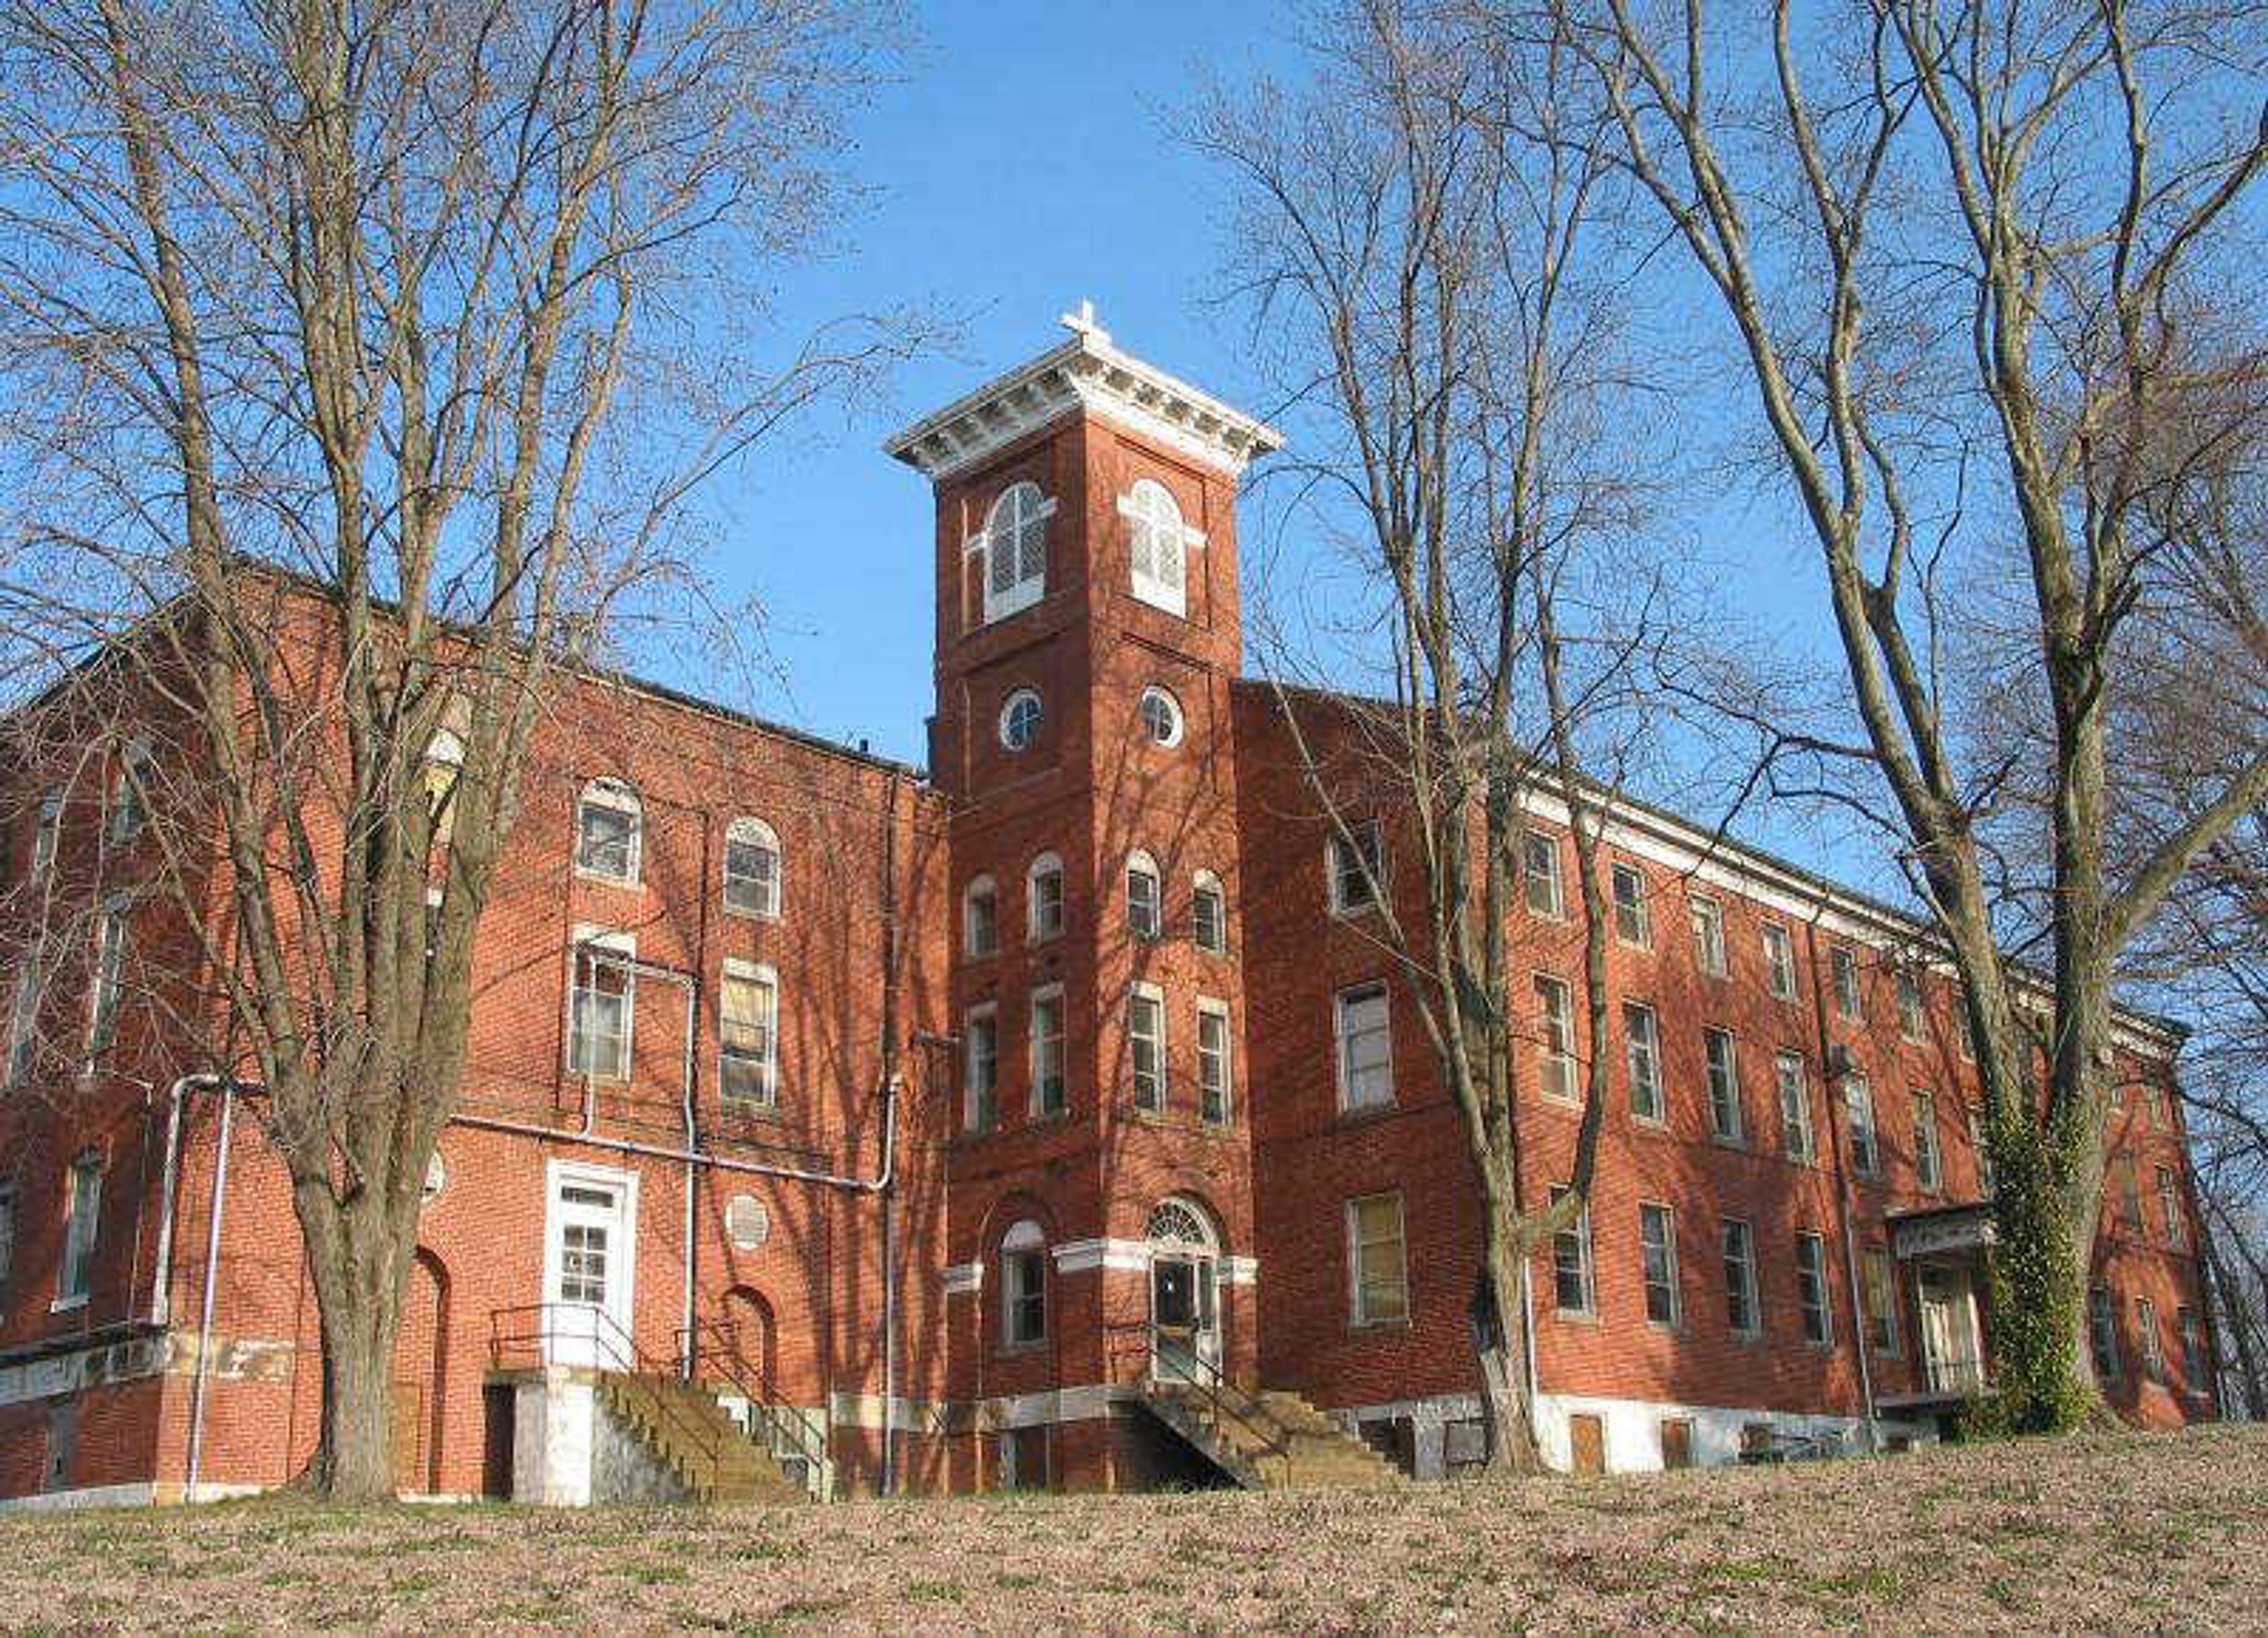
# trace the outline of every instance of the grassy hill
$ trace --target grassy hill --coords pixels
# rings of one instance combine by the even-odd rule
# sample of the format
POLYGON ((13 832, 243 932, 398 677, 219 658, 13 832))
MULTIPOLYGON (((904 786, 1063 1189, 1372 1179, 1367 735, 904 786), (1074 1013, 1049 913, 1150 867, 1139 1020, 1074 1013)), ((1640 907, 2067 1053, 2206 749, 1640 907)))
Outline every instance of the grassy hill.
POLYGON ((789 1630, 1366 1631, 1833 1628, 2268 1631, 2268 1427, 2226 1427, 2169 1436, 2095 1435, 2061 1444, 2014 1443, 1814 1465, 1573 1481, 1469 1482, 1381 1494, 1018 1498, 859 1503, 803 1509, 604 1509, 578 1513, 407 1507, 357 1514, 275 1500, 161 1511, 15 1515, 0 1521, 0 1627, 12 1631, 526 1628, 789 1630))

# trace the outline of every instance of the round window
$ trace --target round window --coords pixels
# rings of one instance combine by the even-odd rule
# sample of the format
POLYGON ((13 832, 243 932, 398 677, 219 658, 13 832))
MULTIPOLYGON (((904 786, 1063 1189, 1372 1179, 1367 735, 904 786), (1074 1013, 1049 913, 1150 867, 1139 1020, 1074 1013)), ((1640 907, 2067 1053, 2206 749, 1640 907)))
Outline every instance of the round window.
POLYGON ((1004 705, 999 720, 999 735, 1002 745, 1011 750, 1023 750, 1035 742, 1043 717, 1042 704, 1037 692, 1026 688, 1012 692, 1004 705))
POLYGON ((751 1252, 761 1249, 768 1239, 771 1225, 768 1209, 762 1201, 749 1194, 737 1194, 728 1202, 725 1216, 726 1233, 731 1243, 738 1251, 751 1252))
POLYGON ((1183 735, 1183 716, 1178 702, 1170 692, 1160 687, 1152 686, 1145 689, 1140 699, 1138 712, 1145 731, 1156 744, 1169 747, 1180 744, 1183 735))

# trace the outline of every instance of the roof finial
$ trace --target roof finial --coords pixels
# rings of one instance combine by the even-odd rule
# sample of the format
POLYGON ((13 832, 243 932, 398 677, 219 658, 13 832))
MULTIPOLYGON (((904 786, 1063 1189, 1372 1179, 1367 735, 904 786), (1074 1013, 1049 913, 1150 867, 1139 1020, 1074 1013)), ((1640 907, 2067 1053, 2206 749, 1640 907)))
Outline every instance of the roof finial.
POLYGON ((1064 313, 1058 318, 1060 323, 1091 344, 1107 344, 1111 337, 1097 319, 1093 300, 1083 298, 1077 312, 1064 313))

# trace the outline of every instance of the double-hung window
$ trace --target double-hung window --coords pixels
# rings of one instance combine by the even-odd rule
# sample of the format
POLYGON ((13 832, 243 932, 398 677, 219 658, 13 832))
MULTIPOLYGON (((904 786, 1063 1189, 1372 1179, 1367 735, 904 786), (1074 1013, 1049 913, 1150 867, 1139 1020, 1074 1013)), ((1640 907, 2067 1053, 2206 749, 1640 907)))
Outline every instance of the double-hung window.
POLYGON ((1995 1194, 1995 1178, 1988 1128, 1984 1110, 1972 1106, 1968 1113, 1968 1126, 1981 1197, 1990 1199, 1995 1194))
POLYGON ((1002 1296, 1001 1301, 1002 1341, 1010 1348, 1033 1345, 1045 1341, 1047 1255, 1043 1231, 1036 1223, 1026 1219, 1012 1225, 1003 1238, 1001 1252, 1002 1296))
POLYGON ((2154 1299, 2146 1296, 2137 1296, 2135 1304, 2139 1352, 2144 1374, 2150 1381, 2162 1384, 2165 1380, 2165 1369, 2157 1309, 2154 1299))
POLYGON ((964 1020, 965 1120, 968 1129, 975 1133, 990 1132, 998 1125, 998 1025, 997 1007, 990 1003, 970 1010, 964 1020))
POLYGON ((1914 1153, 1918 1186, 1926 1193, 1935 1194, 1943 1191, 1942 1160, 1933 1093, 1917 1089, 1912 1095, 1911 1103, 1914 1128, 1914 1153))
POLYGON ((633 1061, 635 1002, 635 940, 633 935, 579 929, 575 942, 568 1059, 569 1072, 578 1077, 610 1081, 628 1081, 633 1061))
POLYGON ((41 951, 36 942, 22 952, 15 977, 10 1012, 6 1066, 6 1085, 22 1084, 30 1076, 37 1055, 39 1015, 41 998, 41 980, 39 965, 41 951))
POLYGON ((1889 1253, 1881 1250, 1867 1250, 1861 1252, 1861 1290, 1865 1299, 1865 1321, 1869 1346, 1880 1355, 1897 1356, 1901 1345, 1896 1272, 1889 1253))
POLYGON ((1035 991, 1031 1003, 1029 1041, 1030 1059, 1030 1113, 1037 1119, 1062 1114, 1066 1108, 1064 990, 1058 983, 1035 991))
POLYGON ((1533 980, 1539 1013, 1539 1081, 1543 1096, 1561 1102, 1577 1100, 1577 1076, 1574 1053, 1572 995, 1568 984, 1555 976, 1539 974, 1533 980))
POLYGON ((1046 942, 1062 935, 1065 922, 1064 870, 1060 857, 1051 851, 1040 854, 1027 869, 1027 938, 1031 943, 1046 942))
POLYGON ((1633 1119, 1650 1123, 1660 1123, 1665 1118, 1660 1072, 1658 1025, 1653 1008, 1640 1003, 1625 1002, 1623 1009, 1630 1103, 1633 1119))
POLYGON ((642 845, 642 804, 637 792, 624 782, 601 778, 585 785, 578 805, 576 868, 584 876, 616 884, 633 885, 639 880, 642 845))
POLYGON ((129 940, 129 901, 116 897, 106 905, 97 922, 90 1003, 87 1049, 90 1059, 107 1050, 114 1042, 119 1013, 123 995, 129 940))
POLYGON ((1845 1098, 1853 1172, 1864 1178, 1878 1177, 1881 1170, 1880 1144, 1874 1121, 1870 1084, 1864 1076, 1853 1075, 1846 1077, 1845 1098))
MULTIPOLYGON (((1553 1249, 1555 1301, 1557 1311, 1564 1314, 1590 1315, 1595 1312, 1590 1220, 1587 1204, 1555 1234, 1553 1249)), ((1572 1192, 1568 1186, 1554 1185, 1550 1198, 1556 1208, 1572 1192)))
POLYGON ((1392 1052, 1388 986, 1382 981, 1361 985, 1340 993, 1336 999, 1336 1022, 1341 1107, 1348 1111, 1383 1107, 1394 1102, 1392 1052))
POLYGON ((2176 1172, 2170 1166, 2160 1165, 2155 1170, 2156 1184, 2163 1222, 2166 1243, 2170 1250, 2182 1251, 2187 1246, 2186 1220, 2182 1206, 2180 1187, 2176 1172))
POLYGON ((1756 1334, 1761 1328, 1753 1226, 1742 1219, 1726 1218, 1722 1220, 1722 1252, 1727 1296, 1727 1318, 1729 1329, 1739 1334, 1756 1334))
POLYGON ((1167 1105, 1167 1050, 1165 1005, 1162 991, 1152 985, 1138 982, 1129 994, 1128 1028, 1132 1079, 1133 1101, 1137 1108, 1152 1113, 1161 1113, 1167 1105))
POLYGON ((728 957, 725 964, 721 995, 719 1039, 721 1096, 729 1102, 764 1106, 775 1105, 777 1089, 777 982, 773 969, 728 957))
POLYGON ((1723 979, 1728 972, 1722 906, 1715 900, 1696 895, 1690 900, 1690 912, 1695 943, 1697 966, 1705 976, 1723 979))
POLYGON ((1783 1151, 1786 1158, 1802 1164, 1810 1164, 1815 1157, 1814 1127, 1804 1060, 1799 1052, 1782 1050, 1775 1055, 1775 1081, 1780 1119, 1783 1151))
POLYGON ((777 835, 765 821, 749 816, 734 819, 727 830, 724 859, 724 905, 728 912, 767 919, 777 918, 781 909, 781 855, 777 835))
POLYGON ((974 958, 990 956, 998 949, 998 893, 992 876, 981 874, 970 880, 964 892, 963 940, 965 955, 974 958))
POLYGON ((124 846, 136 839, 147 817, 149 785, 153 768, 153 756, 146 740, 137 739, 127 747, 121 760, 111 815, 108 841, 114 846, 124 846))
POLYGON ((2115 1383, 2121 1374, 2116 1308, 2111 1292, 2102 1285, 2091 1287, 2088 1297, 2088 1332, 2093 1367, 2099 1380, 2115 1383))
POLYGON ((2198 1315, 2192 1308, 2183 1306, 2177 1310, 2177 1324, 2183 1353, 2184 1382, 2193 1394, 2208 1392, 2211 1374, 2209 1359, 2198 1315))
POLYGON ((1348 821, 1344 835, 1333 832, 1329 847, 1331 909, 1336 914, 1348 914, 1369 908, 1375 903, 1374 885, 1383 885, 1383 848, 1381 826, 1376 818, 1348 821))
POLYGON ((1832 1335, 1831 1307, 1825 1240, 1822 1235, 1808 1230, 1796 1232, 1794 1255, 1802 1334, 1807 1341, 1820 1346, 1830 1345, 1832 1335))
POLYGON ((1861 1021, 1863 1014, 1858 959, 1855 952, 1847 946, 1837 945, 1831 952, 1831 964, 1837 1010, 1842 1017, 1852 1022, 1861 1021))
POLYGON ((1896 971, 1896 992, 1902 1038, 1910 1043, 1922 1044, 1927 1041, 1926 1018, 1921 981, 1918 974, 1909 966, 1901 966, 1896 971))
POLYGON ((1638 1206, 1642 1270, 1647 1319, 1652 1323, 1675 1328, 1681 1320, 1681 1302, 1675 1213, 1668 1204, 1645 1202, 1638 1206))
POLYGON ((1720 1142, 1737 1143, 1744 1140, 1745 1129, 1734 1039, 1729 1032, 1714 1027, 1704 1029, 1705 1067, 1712 1135, 1720 1142))
POLYGON ((1557 837, 1549 833, 1529 830, 1522 834, 1522 860, 1525 877, 1525 901, 1528 910, 1535 914, 1557 920, 1565 914, 1560 850, 1557 837))
POLYGON ((1201 999, 1197 1006, 1200 1116, 1207 1123, 1218 1125, 1230 1121, 1233 1105, 1233 1049, 1229 1012, 1226 1003, 1201 999))
POLYGON ((1138 850, 1129 856, 1126 871, 1127 916, 1130 933, 1138 940, 1152 941, 1162 937, 1163 926, 1161 879, 1156 863, 1148 853, 1138 850))
POLYGON ((1651 945, 1651 917, 1647 880, 1642 870, 1636 865, 1617 861, 1611 868, 1611 886, 1616 937, 1624 943, 1642 948, 1651 945))
POLYGON ((66 1178, 66 1224, 55 1307, 60 1309, 82 1307, 87 1302, 91 1289, 93 1260, 98 1240, 104 1176, 99 1157, 91 1153, 80 1157, 71 1165, 66 1178))
POLYGON ((1349 1201, 1347 1208, 1351 1320, 1357 1326, 1401 1323, 1409 1318, 1403 1200, 1399 1194, 1381 1194, 1349 1201))
POLYGON ((1191 904, 1192 931, 1198 948, 1214 955, 1226 952, 1227 947, 1226 893, 1219 878, 1210 871, 1199 870, 1194 878, 1191 904))
POLYGON ((1788 929, 1780 924, 1766 922, 1762 929, 1763 945, 1766 959, 1768 992, 1776 999, 1789 1003, 1796 998, 1797 984, 1793 944, 1788 929))

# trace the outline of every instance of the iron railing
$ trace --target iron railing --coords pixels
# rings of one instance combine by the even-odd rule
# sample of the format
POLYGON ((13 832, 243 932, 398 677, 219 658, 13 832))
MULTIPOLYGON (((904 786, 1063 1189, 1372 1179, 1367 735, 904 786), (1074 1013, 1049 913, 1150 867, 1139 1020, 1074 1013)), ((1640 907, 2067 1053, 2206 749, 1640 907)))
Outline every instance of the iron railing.
POLYGON ((823 1499, 831 1488, 831 1464, 824 1428, 815 1428, 799 1409, 780 1404, 770 1369, 749 1363, 740 1347, 739 1324, 727 1320, 696 1318, 693 1326, 678 1331, 679 1352, 689 1380, 720 1382, 747 1407, 749 1436, 764 1445, 778 1461, 801 1464, 806 1488, 817 1499, 823 1499))
POLYGON ((1940 1358, 1931 1357, 1926 1361, 1926 1377, 1929 1391, 1934 1393, 1970 1395, 1979 1395, 1986 1390, 1986 1375, 1983 1360, 1973 1355, 1965 1354, 1940 1358))
MULTIPOLYGON (((541 1303, 496 1309, 490 1313, 490 1363, 497 1370, 526 1370, 554 1363, 563 1342, 591 1350, 593 1369, 665 1381, 678 1376, 678 1361, 656 1359, 641 1349, 631 1334, 608 1311, 587 1304, 541 1303)), ((724 1447, 713 1427, 690 1414, 666 1392, 648 1382, 644 1399, 704 1463, 712 1484, 720 1470, 724 1447)))
POLYGON ((1259 1398, 1229 1380, 1220 1366, 1197 1347, 1200 1334, 1197 1328, 1164 1326, 1147 1320, 1106 1326, 1106 1375, 1114 1384, 1146 1383, 1174 1391, 1210 1410, 1216 1428, 1230 1422, 1248 1431, 1256 1443, 1248 1449, 1224 1436, 1235 1455, 1255 1466, 1269 1457, 1288 1460, 1295 1429, 1271 1413, 1259 1398))

